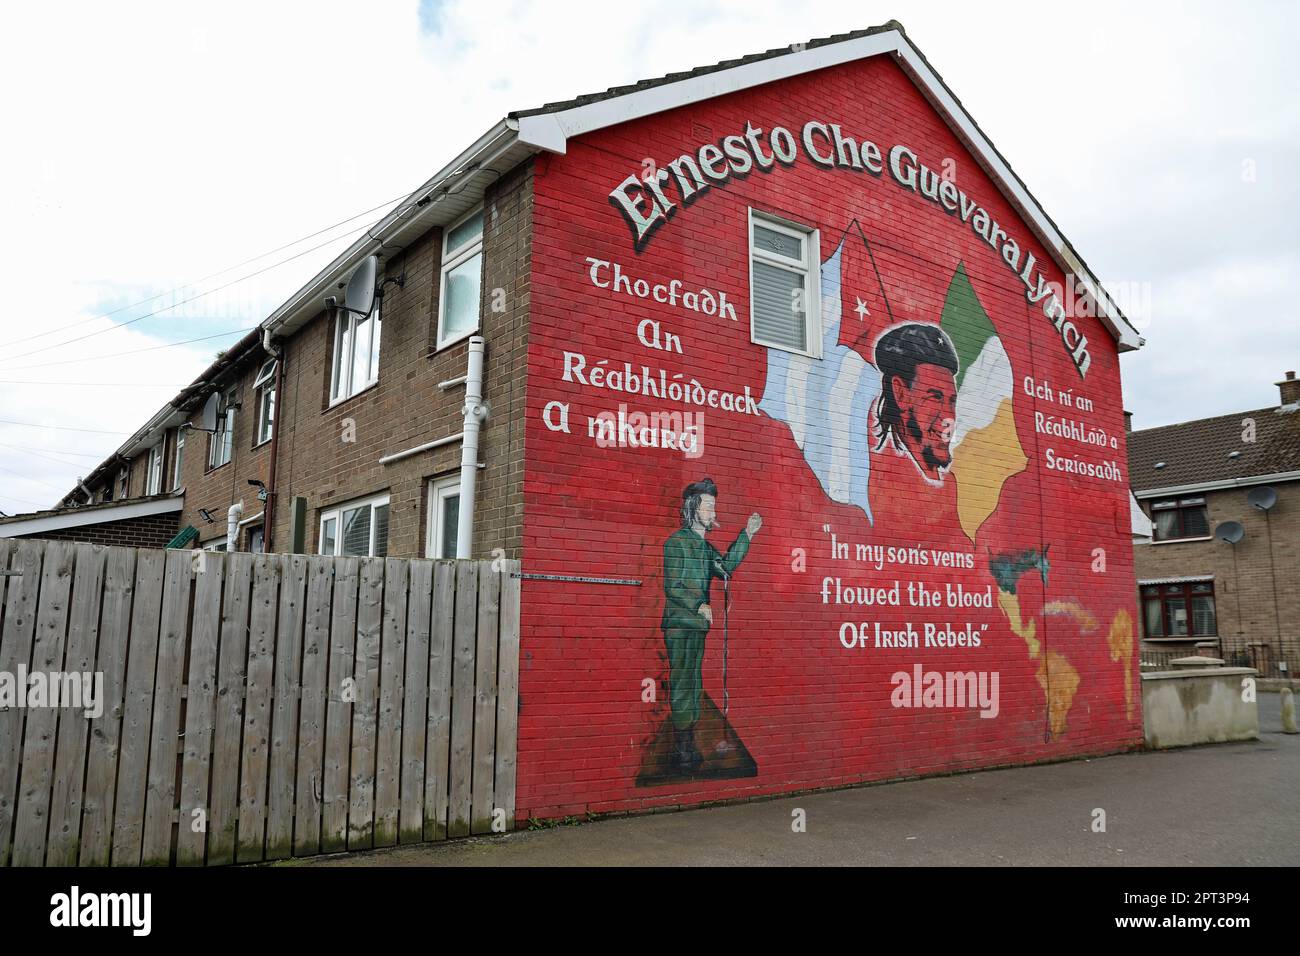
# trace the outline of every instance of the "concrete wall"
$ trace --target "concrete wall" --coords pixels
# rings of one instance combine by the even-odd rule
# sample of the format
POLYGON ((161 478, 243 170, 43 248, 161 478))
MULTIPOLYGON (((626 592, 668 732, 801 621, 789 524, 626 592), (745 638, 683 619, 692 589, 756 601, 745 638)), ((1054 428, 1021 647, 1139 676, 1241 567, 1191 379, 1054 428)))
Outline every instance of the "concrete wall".
POLYGON ((1258 707, 1253 693, 1245 700, 1243 679, 1257 674, 1252 668, 1211 667, 1203 669, 1146 673, 1141 676, 1145 738, 1148 747, 1158 749, 1207 743, 1254 739, 1259 737, 1258 707))

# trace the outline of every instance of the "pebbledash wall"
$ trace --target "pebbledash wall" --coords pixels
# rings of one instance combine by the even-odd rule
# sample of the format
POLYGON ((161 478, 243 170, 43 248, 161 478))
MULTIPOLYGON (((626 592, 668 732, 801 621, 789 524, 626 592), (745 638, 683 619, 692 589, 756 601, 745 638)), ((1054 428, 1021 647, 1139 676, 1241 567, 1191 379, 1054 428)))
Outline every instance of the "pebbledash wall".
POLYGON ((1116 342, 1099 321, 1083 313, 1061 323, 1040 283, 1067 284, 1032 232, 893 60, 883 56, 823 70, 570 139, 566 153, 535 162, 523 529, 525 572, 586 581, 534 578, 524 581, 519 736, 519 817, 641 809, 1120 750, 1141 744, 1124 426, 1116 342), (751 343, 749 221, 754 214, 818 232, 820 358, 751 343), (957 360, 955 414, 898 388, 904 436, 914 420, 916 440, 878 441, 881 394, 896 394, 879 338, 911 323, 941 328, 957 360), (711 582, 712 625, 699 616, 674 543, 686 486, 709 477, 717 485, 717 527, 707 538, 724 556, 756 512, 762 523, 731 575, 728 610, 720 576, 711 582), (663 629, 667 589, 689 608, 663 629), (856 144, 838 156, 832 123, 856 144))

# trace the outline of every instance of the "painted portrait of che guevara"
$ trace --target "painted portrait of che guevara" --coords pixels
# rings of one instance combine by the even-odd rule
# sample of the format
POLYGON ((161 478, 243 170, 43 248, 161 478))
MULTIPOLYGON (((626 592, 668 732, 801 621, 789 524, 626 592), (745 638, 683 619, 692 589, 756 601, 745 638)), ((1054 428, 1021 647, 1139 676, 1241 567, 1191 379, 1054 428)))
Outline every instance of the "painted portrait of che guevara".
POLYGON ((888 446, 908 455, 928 481, 940 484, 952 462, 950 447, 956 422, 958 357, 950 337, 937 325, 926 323, 907 323, 890 329, 880 337, 875 346, 876 363, 881 375, 881 390, 876 409, 876 452, 888 446))

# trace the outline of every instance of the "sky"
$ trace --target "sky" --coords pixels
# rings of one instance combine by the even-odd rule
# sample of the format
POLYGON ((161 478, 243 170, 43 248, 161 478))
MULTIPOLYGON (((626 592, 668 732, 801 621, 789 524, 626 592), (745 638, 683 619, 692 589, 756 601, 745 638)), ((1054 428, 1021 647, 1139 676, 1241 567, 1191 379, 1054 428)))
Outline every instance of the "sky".
POLYGON ((1300 3, 1245 2, 1228 17, 1216 3, 1100 3, 1093 4, 892 2, 808 3, 720 0, 704 5, 380 0, 364 3, 25 4, 8 12, 0 47, 0 211, 0 289, 11 299, 0 313, 0 509, 11 514, 50 506, 209 364, 216 352, 267 316, 377 218, 511 110, 897 19, 1146 337, 1147 347, 1123 357, 1124 399, 1138 428, 1274 405, 1284 370, 1300 368, 1300 330, 1285 283, 1300 272, 1300 60, 1290 47, 1300 25, 1300 3))

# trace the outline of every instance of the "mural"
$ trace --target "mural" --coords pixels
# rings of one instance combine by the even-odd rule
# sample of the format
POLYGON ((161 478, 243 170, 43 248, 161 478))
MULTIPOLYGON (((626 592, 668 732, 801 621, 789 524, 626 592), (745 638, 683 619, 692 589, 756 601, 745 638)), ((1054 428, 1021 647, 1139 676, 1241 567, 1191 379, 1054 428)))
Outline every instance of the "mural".
POLYGON ((754 761, 727 721, 730 702, 726 683, 730 604, 730 581, 762 525, 761 515, 754 513, 723 556, 707 539, 709 532, 720 527, 716 517, 718 490, 713 480, 707 477, 686 487, 682 494, 681 527, 664 542, 663 587, 665 597, 661 625, 669 666, 670 715, 648 752, 637 783, 646 787, 689 777, 748 777, 758 773, 754 761), (702 668, 705 644, 717 616, 722 620, 722 711, 703 691, 702 668), (724 594, 720 612, 715 612, 711 593, 716 579, 724 594))
POLYGON ((882 61, 831 69, 824 83, 793 81, 700 114, 674 110, 628 129, 586 137, 537 169, 529 357, 524 550, 531 570, 575 578, 574 584, 525 582, 519 804, 540 814, 670 805, 1122 748, 1138 742, 1128 509, 1116 349, 1095 318, 1065 303, 1064 280, 1023 223, 894 65, 882 61), (758 211, 819 237, 807 271, 817 291, 815 349, 756 345, 750 329, 751 222, 758 211), (858 120, 819 120, 836 77, 859 95, 837 102, 858 120), (935 174, 944 157, 956 157, 954 179, 935 174), (860 103, 890 104, 865 118, 860 103))

